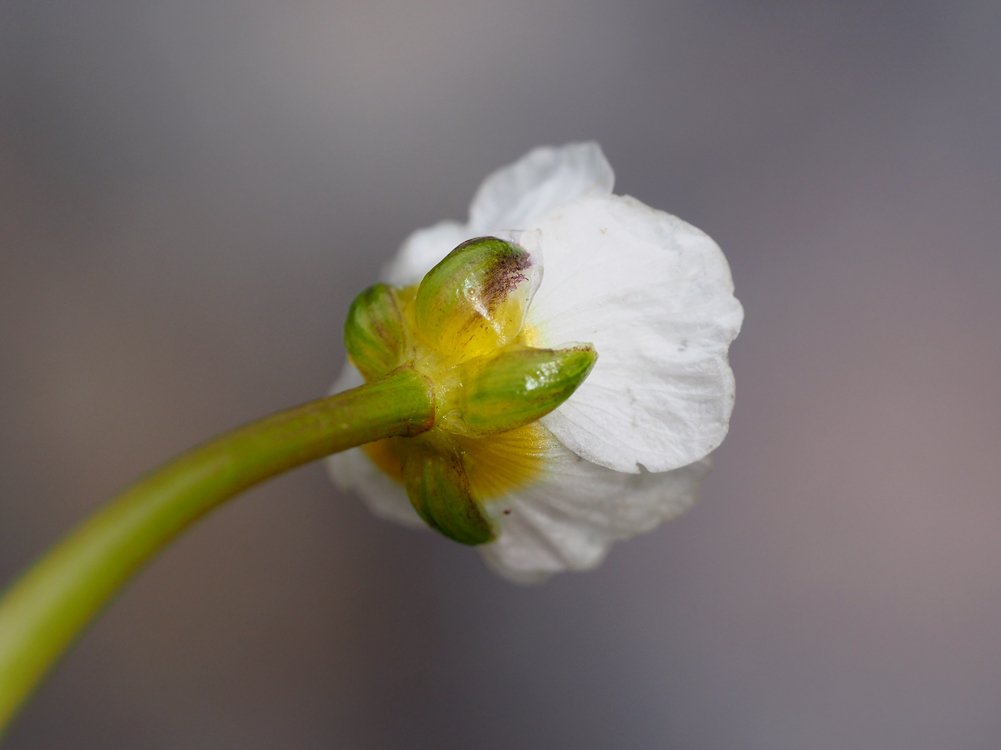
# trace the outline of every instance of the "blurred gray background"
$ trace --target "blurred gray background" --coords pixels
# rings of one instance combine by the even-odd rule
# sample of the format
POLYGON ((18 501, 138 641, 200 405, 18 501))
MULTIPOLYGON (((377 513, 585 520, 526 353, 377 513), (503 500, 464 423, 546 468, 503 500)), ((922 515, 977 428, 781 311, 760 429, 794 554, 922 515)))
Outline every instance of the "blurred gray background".
POLYGON ((474 1, 3 2, 0 11, 0 577, 6 581, 83 515, 147 468, 217 431, 324 393, 343 361, 339 330, 348 304, 413 228, 463 215, 481 177, 539 144, 598 138, 618 172, 618 188, 706 229, 727 250, 748 321, 732 352, 739 392, 733 427, 700 504, 681 520, 616 548, 602 569, 526 590, 494 578, 467 549, 372 518, 355 498, 336 494, 319 465, 297 471, 220 510, 159 558, 96 623, 19 718, 6 746, 13 748, 811 748, 997 748, 1001 741, 1001 332, 1001 6, 996 2, 474 1))

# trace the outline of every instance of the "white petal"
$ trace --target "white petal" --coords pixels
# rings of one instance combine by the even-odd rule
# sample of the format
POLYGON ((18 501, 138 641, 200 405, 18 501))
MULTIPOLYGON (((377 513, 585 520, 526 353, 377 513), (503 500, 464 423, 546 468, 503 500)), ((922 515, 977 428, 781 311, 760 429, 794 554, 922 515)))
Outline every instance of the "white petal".
POLYGON ((469 225, 445 221, 412 233, 403 244, 398 254, 385 268, 382 275, 384 281, 397 286, 405 286, 419 282, 425 273, 449 252, 464 241, 479 235, 499 235, 524 229, 528 223, 556 206, 585 195, 610 193, 614 182, 614 172, 597 143, 569 144, 558 148, 537 148, 516 162, 493 173, 481 185, 472 201, 469 225))
POLYGON ((383 280, 395 286, 407 286, 419 282, 427 272, 459 244, 473 236, 464 225, 451 221, 444 221, 429 227, 418 230, 411 234, 403 244, 397 256, 387 265, 382 274, 383 280))
POLYGON ((740 329, 744 312, 734 296, 729 267, 720 249, 706 234, 675 217, 653 209, 630 197, 594 196, 561 207, 536 222, 545 256, 545 277, 529 312, 528 323, 537 332, 537 345, 558 346, 573 342, 592 343, 599 357, 592 373, 570 400, 542 421, 567 447, 590 461, 624 472, 673 470, 699 460, 719 445, 727 431, 734 398, 734 379, 726 357, 728 348, 740 329))
MULTIPOLYGON (((330 478, 341 491, 353 491, 358 494, 374 514, 386 519, 402 523, 409 526, 427 528, 413 509, 403 487, 395 482, 379 469, 359 447, 331 455, 325 461, 330 478)), ((365 381, 353 365, 346 363, 343 371, 331 389, 332 394, 359 386, 365 381)))
POLYGON ((600 563, 614 542, 651 529, 688 508, 696 499, 699 487, 710 468, 709 458, 670 472, 631 474, 613 471, 582 459, 553 440, 549 449, 544 476, 528 487, 487 503, 485 507, 500 529, 497 540, 480 548, 485 561, 498 573, 512 580, 528 583, 541 581, 557 571, 590 569, 600 563))
POLYGON ((557 206, 586 195, 610 193, 614 182, 614 173, 597 142, 567 144, 559 148, 546 147, 535 149, 514 163, 496 171, 483 182, 473 199, 470 210, 470 228, 473 234, 493 234, 499 231, 526 228, 537 218, 557 206))

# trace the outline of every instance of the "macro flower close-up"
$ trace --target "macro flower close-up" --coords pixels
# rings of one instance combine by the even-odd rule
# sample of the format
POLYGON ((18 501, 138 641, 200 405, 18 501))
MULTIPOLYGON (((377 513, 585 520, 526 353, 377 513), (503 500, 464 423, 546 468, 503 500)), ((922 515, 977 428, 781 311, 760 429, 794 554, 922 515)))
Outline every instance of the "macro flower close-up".
POLYGON ((0 394, 0 750, 173 748, 449 750, 664 748, 995 750, 1001 746, 1001 578, 1001 397, 1001 293, 1001 2, 496 2, 69 2, 0 2, 0 394))
POLYGON ((489 176, 476 193, 466 223, 446 221, 413 233, 384 272, 384 282, 356 298, 345 329, 349 360, 333 391, 342 391, 407 365, 431 381, 436 397, 435 426, 419 437, 391 438, 330 457, 330 475, 341 488, 357 491, 377 514, 407 524, 432 527, 458 541, 477 545, 488 565, 502 575, 518 582, 540 581, 559 571, 588 569, 601 562, 613 542, 651 529, 691 506, 709 469, 709 455, 726 436, 734 400, 734 380, 727 353, 744 319, 724 254, 708 235, 678 218, 626 196, 613 195, 613 170, 596 143, 577 143, 558 148, 539 148, 489 176))

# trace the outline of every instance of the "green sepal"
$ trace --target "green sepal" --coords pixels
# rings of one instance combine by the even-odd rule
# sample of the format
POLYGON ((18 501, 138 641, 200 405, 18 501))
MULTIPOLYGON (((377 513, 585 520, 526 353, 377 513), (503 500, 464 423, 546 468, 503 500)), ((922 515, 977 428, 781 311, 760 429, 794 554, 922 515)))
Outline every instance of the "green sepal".
POLYGON ((528 348, 512 350, 490 359, 474 360, 463 365, 462 388, 458 395, 457 409, 461 423, 468 434, 483 435, 507 431, 533 422, 557 408, 572 395, 589 374, 597 358, 594 348, 588 345, 556 350, 528 348))
POLYGON ((349 309, 344 331, 345 346, 352 361, 366 379, 381 377, 402 364, 405 342, 405 329, 402 315, 394 291, 387 284, 377 284, 361 292, 353 301, 349 309))
POLYGON ((540 272, 525 249, 494 237, 481 237, 466 241, 457 247, 425 275, 416 294, 415 315, 418 328, 430 341, 447 342, 448 349, 472 354, 485 353, 508 342, 521 330, 527 305, 537 285, 540 272))
POLYGON ((469 545, 477 545, 492 541, 496 535, 489 520, 471 494, 468 479, 459 454, 451 450, 443 452, 435 449, 414 446, 408 454, 404 464, 404 475, 407 492, 414 509, 428 525, 456 542, 469 545))

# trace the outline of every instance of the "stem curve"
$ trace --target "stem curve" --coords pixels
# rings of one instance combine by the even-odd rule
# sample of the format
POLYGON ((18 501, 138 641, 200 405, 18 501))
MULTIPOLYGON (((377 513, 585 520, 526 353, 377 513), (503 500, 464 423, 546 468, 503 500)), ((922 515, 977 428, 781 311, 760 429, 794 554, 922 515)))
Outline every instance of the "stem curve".
POLYGON ((211 440, 150 473, 94 513, 9 586, 0 602, 0 734, 49 669, 109 600, 149 559, 192 523, 239 492, 300 465, 361 444, 388 437, 416 435, 430 428, 434 420, 434 398, 430 382, 406 366, 366 385, 289 409, 236 429, 211 440))

